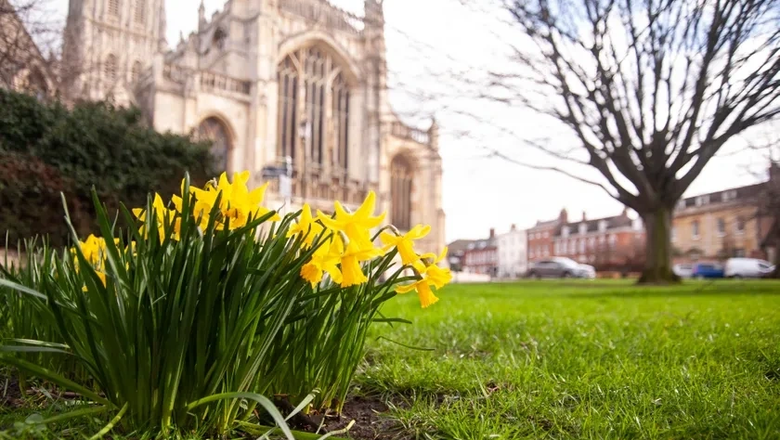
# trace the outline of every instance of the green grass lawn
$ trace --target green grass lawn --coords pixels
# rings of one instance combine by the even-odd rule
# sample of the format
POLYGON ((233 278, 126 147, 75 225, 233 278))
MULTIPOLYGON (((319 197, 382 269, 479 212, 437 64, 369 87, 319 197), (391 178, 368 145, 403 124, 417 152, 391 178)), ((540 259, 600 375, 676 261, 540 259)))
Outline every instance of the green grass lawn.
MULTIPOLYGON (((411 319, 414 325, 377 325, 370 340, 366 362, 355 378, 355 395, 378 396, 391 404, 391 411, 383 417, 398 419, 398 437, 429 439, 600 438, 628 439, 639 438, 686 439, 690 438, 755 439, 780 438, 780 283, 724 281, 712 283, 691 282, 671 288, 638 288, 624 281, 544 282, 450 286, 441 292, 441 302, 423 311, 413 293, 393 300, 383 309, 387 316, 411 319), (379 336, 411 346, 432 349, 424 351, 406 348, 379 336)), ((67 402, 38 395, 28 408, 0 409, 0 429, 6 429, 29 414, 39 413, 47 417, 66 410, 67 402)), ((100 430, 107 420, 90 419, 49 428, 44 438, 83 438, 100 430)), ((132 434, 118 438, 140 438, 132 434)))
POLYGON ((405 344, 434 349, 430 351, 414 351, 384 340, 372 339, 367 365, 356 378, 359 393, 380 393, 396 405, 392 413, 408 432, 421 438, 483 439, 535 438, 780 438, 780 284, 772 282, 741 282, 725 280, 712 283, 690 282, 679 288, 639 288, 624 282, 526 282, 514 284, 454 285, 441 292, 441 302, 426 310, 420 310, 415 298, 407 295, 387 304, 385 314, 411 319, 415 324, 376 328, 374 333, 405 344))

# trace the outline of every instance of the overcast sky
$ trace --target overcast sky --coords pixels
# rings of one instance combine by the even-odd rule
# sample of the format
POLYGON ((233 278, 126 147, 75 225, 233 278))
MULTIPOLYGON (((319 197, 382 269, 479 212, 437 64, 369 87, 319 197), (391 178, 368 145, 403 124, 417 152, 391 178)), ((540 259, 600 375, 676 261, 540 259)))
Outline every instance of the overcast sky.
MULTIPOLYGON (((486 106, 482 103, 468 103, 468 117, 443 109, 452 103, 458 91, 460 75, 465 72, 505 63, 505 45, 494 33, 491 25, 465 10, 453 0, 384 0, 391 90, 390 102, 408 121, 418 123, 421 128, 428 128, 428 114, 435 113, 442 127, 440 145, 444 171, 444 207, 447 217, 447 240, 485 237, 492 226, 500 233, 507 230, 514 223, 523 228, 532 226, 536 221, 554 218, 564 206, 572 218, 579 218, 584 210, 590 218, 619 214, 623 207, 601 190, 549 171, 530 170, 496 159, 487 159, 481 147, 496 148, 521 160, 535 162, 542 159, 537 152, 521 146, 518 139, 525 136, 535 139, 544 137, 553 142, 568 142, 569 138, 531 112, 486 106), (497 127, 511 127, 513 134, 509 137, 497 127), (434 102, 429 98, 439 93, 447 98, 434 102)), ((745 143, 738 141, 728 147, 722 157, 713 159, 687 193, 691 195, 755 182, 763 161, 757 154, 741 152, 745 143)), ((187 34, 196 28, 198 2, 194 0, 166 0, 168 43, 175 46, 181 32, 187 34)), ((49 0, 56 17, 63 22, 67 11, 68 0, 49 0)), ((333 0, 334 4, 362 14, 363 0, 333 0)), ((223 6, 224 0, 206 0, 207 17, 223 6)))

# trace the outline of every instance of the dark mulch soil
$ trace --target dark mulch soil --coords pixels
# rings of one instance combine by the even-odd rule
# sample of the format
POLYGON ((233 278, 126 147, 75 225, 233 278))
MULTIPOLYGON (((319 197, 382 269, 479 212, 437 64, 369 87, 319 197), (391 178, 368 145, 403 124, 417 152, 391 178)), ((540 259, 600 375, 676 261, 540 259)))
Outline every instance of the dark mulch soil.
POLYGON ((389 417, 389 408, 379 397, 371 397, 351 396, 345 404, 341 415, 321 414, 315 414, 308 416, 294 417, 291 421, 294 428, 302 431, 315 432, 319 429, 319 434, 342 430, 348 426, 351 421, 355 421, 354 425, 350 428, 347 434, 339 434, 338 437, 347 437, 357 440, 401 440, 405 438, 398 422, 389 417))
POLYGON ((17 378, 9 377, 11 378, 0 378, 0 407, 9 407, 14 408, 19 406, 22 395, 17 378))

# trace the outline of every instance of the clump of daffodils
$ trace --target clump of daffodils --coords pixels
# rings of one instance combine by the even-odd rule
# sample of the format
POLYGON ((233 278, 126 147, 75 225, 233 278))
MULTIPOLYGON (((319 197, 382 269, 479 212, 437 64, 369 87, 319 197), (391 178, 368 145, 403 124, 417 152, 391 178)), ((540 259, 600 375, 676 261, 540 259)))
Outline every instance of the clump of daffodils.
MULTIPOLYGON (((350 212, 337 200, 334 204, 334 213, 331 217, 318 210, 314 216, 309 204, 304 204, 294 223, 287 231, 286 238, 299 238, 302 252, 314 248, 311 258, 300 270, 300 276, 316 288, 322 283, 324 278, 345 288, 360 285, 368 281, 363 265, 394 250, 400 256, 401 264, 414 275, 415 282, 395 286, 395 291, 400 294, 416 291, 422 307, 426 308, 440 300, 433 292, 451 282, 452 276, 449 270, 438 265, 446 256, 446 247, 439 256, 429 253, 420 254, 415 249, 415 242, 430 234, 430 226, 419 224, 403 235, 392 224, 381 228, 387 214, 374 215, 376 199, 375 193, 370 191, 361 206, 354 212, 350 212), (377 246, 371 236, 373 230, 380 229, 381 246, 377 246)), ((253 190, 248 189, 249 171, 233 173, 232 183, 225 172, 216 180, 207 182, 203 188, 189 187, 189 196, 195 200, 192 211, 201 229, 205 231, 210 221, 214 221, 217 230, 242 228, 250 221, 270 214, 269 221, 280 222, 282 217, 262 205, 268 183, 253 190)), ((178 241, 181 226, 182 204, 185 194, 173 196, 167 205, 159 194, 155 194, 151 205, 155 213, 157 233, 161 241, 168 237, 178 241)), ((104 284, 105 246, 104 239, 92 235, 79 244, 87 260, 93 265, 104 284)), ((143 223, 147 218, 145 209, 137 208, 131 212, 143 223)))

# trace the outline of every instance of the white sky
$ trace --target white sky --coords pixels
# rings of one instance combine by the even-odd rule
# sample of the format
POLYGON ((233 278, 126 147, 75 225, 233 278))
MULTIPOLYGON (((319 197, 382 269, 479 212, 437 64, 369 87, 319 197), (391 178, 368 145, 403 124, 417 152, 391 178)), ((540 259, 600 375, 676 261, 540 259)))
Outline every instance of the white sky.
MULTIPOLYGON (((401 115, 418 115, 419 128, 427 128, 430 114, 434 113, 441 126, 440 150, 444 169, 444 208, 447 216, 446 231, 447 240, 485 237, 492 226, 500 233, 507 230, 513 222, 522 228, 529 227, 539 220, 553 219, 563 207, 567 208, 570 218, 578 218, 584 210, 589 218, 616 215, 623 207, 601 190, 550 171, 531 170, 496 159, 485 158, 481 146, 488 145, 526 161, 545 161, 537 152, 518 145, 517 139, 497 133, 496 126, 510 127, 513 132, 529 139, 549 138, 551 142, 564 142, 568 138, 548 127, 536 116, 526 111, 486 107, 482 104, 457 99, 460 75, 466 75, 465 70, 485 70, 505 61, 502 55, 505 46, 492 32, 490 26, 465 10, 453 0, 385 0, 387 55, 390 72, 390 102, 401 115), (465 101, 469 114, 484 115, 481 121, 462 117, 441 108, 454 102, 462 109, 465 101), (447 96, 439 100, 421 99, 420 94, 447 96), (461 135, 462 130, 472 132, 471 136, 461 135)), ((688 195, 712 191, 755 182, 764 162, 757 154, 741 152, 741 142, 737 141, 719 157, 714 158, 690 189, 688 195)), ((168 43, 175 46, 181 32, 187 34, 196 28, 198 0, 166 0, 168 43)), ((48 0, 54 16, 63 24, 67 12, 68 0, 48 0)), ((363 0, 332 0, 342 8, 362 13, 363 0)), ((225 0, 206 0, 207 17, 223 6, 225 0)))

